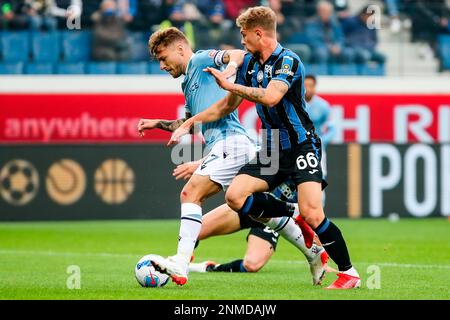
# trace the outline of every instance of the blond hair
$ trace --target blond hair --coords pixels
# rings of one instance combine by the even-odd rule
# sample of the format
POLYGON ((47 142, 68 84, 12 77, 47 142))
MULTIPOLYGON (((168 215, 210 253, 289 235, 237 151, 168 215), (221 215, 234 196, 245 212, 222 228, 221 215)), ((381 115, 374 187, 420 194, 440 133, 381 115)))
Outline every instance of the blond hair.
POLYGON ((181 41, 189 44, 188 40, 184 34, 178 29, 174 27, 170 27, 166 29, 159 30, 153 33, 150 38, 148 44, 150 52, 153 56, 156 56, 159 50, 167 47, 171 44, 175 43, 177 41, 181 41))
POLYGON ((249 8, 244 12, 237 17, 236 21, 236 25, 241 28, 248 29, 252 29, 256 27, 259 27, 267 31, 271 31, 276 32, 276 20, 277 20, 275 12, 271 8, 262 6, 258 6, 249 8))

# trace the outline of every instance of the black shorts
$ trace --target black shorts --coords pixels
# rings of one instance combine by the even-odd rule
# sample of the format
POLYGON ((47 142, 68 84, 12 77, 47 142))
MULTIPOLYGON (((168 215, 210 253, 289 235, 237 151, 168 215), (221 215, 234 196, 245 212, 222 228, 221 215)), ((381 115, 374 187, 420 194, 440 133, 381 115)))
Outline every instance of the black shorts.
POLYGON ((250 228, 250 230, 246 238, 248 242, 249 235, 253 235, 266 241, 270 243, 274 250, 276 250, 279 234, 271 229, 267 227, 263 224, 253 219, 246 215, 239 214, 241 229, 245 229, 250 228))
POLYGON ((275 163, 272 158, 276 156, 275 153, 271 155, 262 151, 258 152, 256 163, 252 161, 241 168, 237 175, 246 174, 263 180, 267 182, 269 186, 269 190, 272 190, 278 186, 290 177, 297 186, 302 183, 312 181, 317 182, 322 184, 322 189, 325 189, 328 184, 323 178, 322 168, 320 163, 322 155, 320 138, 314 134, 313 138, 309 139, 298 145, 296 145, 289 149, 279 151, 278 164, 278 170, 275 171, 271 166, 275 167, 275 163))
POLYGON ((270 243, 274 251, 275 251, 277 246, 279 235, 279 234, 268 227, 261 228, 259 227, 254 227, 256 228, 251 228, 246 238, 248 242, 248 236, 253 235, 266 241, 270 243))

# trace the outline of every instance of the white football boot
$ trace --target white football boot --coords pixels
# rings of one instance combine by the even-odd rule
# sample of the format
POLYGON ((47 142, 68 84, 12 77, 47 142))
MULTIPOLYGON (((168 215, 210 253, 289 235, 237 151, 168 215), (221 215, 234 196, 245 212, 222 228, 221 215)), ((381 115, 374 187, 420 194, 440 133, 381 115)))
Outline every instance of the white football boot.
POLYGON ((159 256, 154 258, 151 262, 154 268, 158 271, 165 274, 169 275, 173 282, 181 286, 187 283, 188 278, 187 275, 187 266, 183 264, 177 256, 178 255, 168 256, 170 257, 164 258, 159 256))
POLYGON ((313 285, 320 285, 325 277, 328 268, 327 264, 329 257, 327 253, 323 247, 313 243, 310 249, 311 251, 311 256, 307 258, 308 262, 310 266, 310 271, 312 275, 313 281, 313 285))

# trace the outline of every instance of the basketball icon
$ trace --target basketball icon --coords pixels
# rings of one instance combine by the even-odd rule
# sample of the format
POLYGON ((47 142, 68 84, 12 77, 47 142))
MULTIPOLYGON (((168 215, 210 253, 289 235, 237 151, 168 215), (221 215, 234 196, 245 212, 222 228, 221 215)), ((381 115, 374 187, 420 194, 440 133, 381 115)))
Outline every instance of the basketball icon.
POLYGON ((76 162, 70 159, 62 159, 52 164, 48 171, 46 182, 46 186, 48 194, 56 203, 63 205, 69 205, 79 200, 86 188, 86 177, 83 168, 76 162))
POLYGON ((37 171, 31 163, 25 160, 19 159, 8 161, 0 172, 0 193, 5 200, 6 201, 11 204, 21 206, 28 203, 36 196, 39 185, 39 176, 37 171))
POLYGON ((95 173, 94 181, 95 185, 95 191, 103 201, 109 204, 119 204, 125 202, 134 190, 134 172, 128 165, 126 162, 120 159, 108 159, 102 163, 95 173))

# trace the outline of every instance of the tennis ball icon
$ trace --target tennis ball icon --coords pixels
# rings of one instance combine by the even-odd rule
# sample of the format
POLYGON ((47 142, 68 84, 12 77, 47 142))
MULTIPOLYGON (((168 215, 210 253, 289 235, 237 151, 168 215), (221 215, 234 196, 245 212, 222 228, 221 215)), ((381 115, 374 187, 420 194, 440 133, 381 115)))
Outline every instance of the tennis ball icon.
POLYGON ((96 171, 94 176, 95 184, 95 191, 103 201, 109 204, 121 204, 127 200, 134 190, 135 184, 135 178, 133 170, 128 165, 126 162, 120 159, 108 159, 102 163, 96 171))
POLYGON ((52 164, 49 169, 46 179, 46 186, 48 194, 56 203, 63 205, 69 205, 74 203, 80 199, 86 188, 86 176, 82 167, 76 162, 70 159, 62 159, 52 164))

